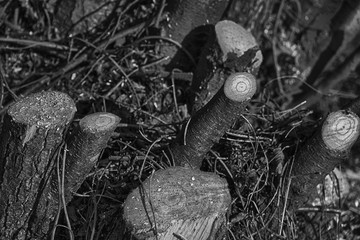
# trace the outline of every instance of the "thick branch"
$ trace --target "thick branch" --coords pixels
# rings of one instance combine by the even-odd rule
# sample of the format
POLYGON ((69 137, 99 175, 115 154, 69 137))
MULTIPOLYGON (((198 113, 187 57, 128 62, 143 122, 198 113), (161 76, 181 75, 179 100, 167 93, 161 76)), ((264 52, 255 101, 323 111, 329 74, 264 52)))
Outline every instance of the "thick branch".
POLYGON ((316 186, 324 180, 325 176, 331 172, 342 160, 347 158, 349 155, 351 147, 359 137, 359 117, 354 113, 346 111, 338 111, 329 114, 322 126, 299 150, 294 160, 294 163, 292 169, 292 184, 291 189, 293 201, 292 202, 294 207, 296 208, 307 202, 309 198, 311 198, 316 190, 316 186))
POLYGON ((242 113, 250 99, 255 94, 256 88, 256 81, 253 75, 246 73, 236 73, 229 76, 224 85, 207 105, 195 114, 184 127, 181 134, 170 147, 170 149, 176 165, 187 166, 191 166, 196 168, 200 168, 205 155, 210 149, 239 117, 242 113))
POLYGON ((68 95, 58 92, 41 92, 27 97, 17 102, 10 106, 5 117, 2 133, 0 147, 0 239, 28 239, 36 236, 40 239, 44 237, 48 231, 50 222, 53 217, 56 210, 48 206, 52 200, 49 194, 50 189, 48 183, 54 164, 54 157, 64 136, 64 130, 72 119, 76 110, 74 102, 68 95))
MULTIPOLYGON (((120 120, 116 115, 110 113, 98 112, 89 115, 80 120, 79 126, 76 129, 73 134, 68 137, 67 142, 67 147, 68 151, 65 166, 64 189, 66 204, 70 201, 73 193, 77 191, 90 171, 95 165, 98 158, 101 152, 106 146, 111 135, 117 126, 120 120)), ((52 178, 52 188, 54 200, 57 203, 58 195, 58 172, 54 171, 52 178)), ((62 176, 61 172, 59 176, 62 176)), ((59 168, 61 171, 62 167, 59 168)))

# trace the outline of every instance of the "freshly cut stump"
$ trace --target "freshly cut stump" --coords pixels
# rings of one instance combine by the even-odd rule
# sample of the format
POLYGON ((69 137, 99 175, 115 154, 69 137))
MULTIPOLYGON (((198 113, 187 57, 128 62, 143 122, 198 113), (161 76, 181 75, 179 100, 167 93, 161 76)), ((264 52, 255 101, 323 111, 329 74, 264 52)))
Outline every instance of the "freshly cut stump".
POLYGON ((127 224, 132 230, 134 235, 140 239, 148 239, 177 240, 180 236, 186 239, 195 239, 199 240, 214 239, 215 235, 223 229, 226 220, 225 214, 230 205, 231 199, 226 180, 213 173, 203 172, 199 170, 190 169, 182 167, 171 167, 166 169, 157 171, 146 180, 128 196, 124 204, 124 218, 127 224))
POLYGON ((329 174, 332 170, 344 160, 350 157, 350 149, 357 140, 359 136, 360 126, 359 128, 360 121, 359 117, 354 113, 349 111, 342 110, 330 113, 319 129, 307 142, 299 149, 298 153, 295 157, 291 175, 291 190, 293 199, 292 203, 295 209, 306 203, 308 200, 313 199, 313 196, 316 195, 316 186, 324 181, 325 176, 329 174))
MULTIPOLYGON (((67 148, 68 150, 66 158, 64 178, 64 189, 66 204, 70 201, 73 193, 77 191, 87 176, 90 171, 95 165, 102 150, 106 147, 107 143, 115 129, 118 125, 120 121, 120 118, 113 114, 104 112, 97 112, 89 115, 80 120, 78 127, 75 130, 67 139, 67 148)), ((52 180, 52 187, 55 199, 57 199, 59 183, 62 179, 58 177, 63 175, 61 171, 62 165, 57 169, 61 170, 59 175, 57 171, 54 172, 52 180)))
POLYGON ((50 196, 50 189, 48 181, 54 166, 55 162, 54 158, 64 137, 65 129, 73 118, 76 108, 72 99, 65 93, 55 92, 40 92, 24 98, 10 106, 5 116, 1 135, 0 152, 0 239, 26 239, 33 238, 44 239, 49 227, 50 222, 56 209, 49 208, 49 202, 53 201, 50 196))

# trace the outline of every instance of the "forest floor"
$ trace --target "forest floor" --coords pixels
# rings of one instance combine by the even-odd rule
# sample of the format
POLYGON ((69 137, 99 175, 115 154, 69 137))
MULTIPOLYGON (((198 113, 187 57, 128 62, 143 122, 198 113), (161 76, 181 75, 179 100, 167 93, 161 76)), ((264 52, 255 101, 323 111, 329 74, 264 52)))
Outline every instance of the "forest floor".
MULTIPOLYGON (((176 136, 182 124, 190 117, 187 108, 188 91, 192 76, 190 72, 166 71, 161 67, 162 57, 158 55, 158 48, 162 43, 161 38, 152 40, 145 37, 156 33, 155 23, 162 1, 121 1, 114 17, 103 22, 107 13, 112 11, 111 5, 97 16, 83 24, 84 16, 73 28, 74 21, 54 14, 58 6, 50 1, 28 1, 14 0, 1 3, 0 70, 1 79, 0 94, 1 113, 3 117, 9 104, 20 97, 44 90, 56 90, 68 93, 76 101, 77 111, 74 122, 91 113, 103 111, 119 115, 121 121, 98 162, 67 209, 75 239, 130 239, 130 233, 126 230, 122 216, 122 205, 129 193, 156 170, 170 166, 162 154, 167 146, 176 136)), ((343 95, 331 98, 320 109, 304 108, 300 105, 291 106, 294 97, 300 90, 304 61, 298 61, 303 53, 297 50, 303 47, 290 36, 300 30, 287 22, 293 6, 283 6, 283 12, 279 11, 281 1, 274 1, 276 7, 267 10, 267 19, 255 28, 241 18, 242 13, 234 3, 226 14, 226 18, 241 22, 254 32, 264 56, 264 60, 258 75, 258 90, 243 116, 246 123, 244 127, 230 129, 207 155, 203 165, 203 170, 215 172, 228 180, 232 197, 232 203, 228 214, 227 239, 360 239, 360 155, 354 150, 353 156, 328 178, 327 186, 311 204, 300 209, 296 217, 287 214, 283 209, 278 233, 269 229, 259 206, 264 206, 268 209, 276 209, 284 191, 279 191, 286 167, 291 161, 301 143, 313 133, 326 113, 340 108, 357 94, 360 87, 354 80, 341 87, 343 95), (314 226, 315 230, 309 233, 309 227, 314 226)), ((55 239, 69 239, 68 231, 62 227, 55 239)))

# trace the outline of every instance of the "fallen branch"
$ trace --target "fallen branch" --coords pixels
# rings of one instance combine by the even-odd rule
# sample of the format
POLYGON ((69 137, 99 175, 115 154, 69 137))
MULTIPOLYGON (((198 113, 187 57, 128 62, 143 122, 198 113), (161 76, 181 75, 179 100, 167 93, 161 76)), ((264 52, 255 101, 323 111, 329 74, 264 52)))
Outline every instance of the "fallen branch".
POLYGON ((334 72, 327 73, 326 77, 323 78, 324 81, 320 81, 319 85, 314 88, 309 89, 304 91, 300 94, 296 96, 289 107, 295 106, 303 102, 307 102, 302 106, 310 108, 320 103, 326 102, 326 98, 335 97, 329 92, 332 90, 343 81, 344 81, 355 71, 357 67, 360 63, 360 47, 350 54, 350 56, 342 62, 334 72))

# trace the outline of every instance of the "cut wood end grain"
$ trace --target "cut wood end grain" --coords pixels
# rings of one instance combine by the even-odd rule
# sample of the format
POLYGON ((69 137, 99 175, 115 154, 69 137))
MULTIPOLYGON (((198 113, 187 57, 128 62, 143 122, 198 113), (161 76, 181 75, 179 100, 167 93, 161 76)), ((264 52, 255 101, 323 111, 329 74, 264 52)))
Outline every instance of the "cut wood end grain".
POLYGON ((157 235, 146 239, 148 240, 171 240, 188 239, 205 240, 214 239, 213 235, 214 235, 219 228, 225 221, 225 215, 221 216, 214 214, 209 216, 195 219, 179 220, 173 221, 171 226, 167 230, 166 232, 157 235))
POLYGON ((74 101, 66 94, 61 92, 53 91, 45 91, 30 95, 20 100, 9 107, 8 111, 8 115, 16 122, 24 124, 30 126, 49 127, 53 127, 62 126, 68 124, 72 119, 76 111, 76 107, 74 101))
POLYGON ((324 142, 329 149, 337 151, 344 151, 349 150, 354 143, 355 143, 359 136, 359 124, 360 120, 358 116, 352 112, 346 111, 337 111, 329 114, 323 125, 322 130, 322 137, 324 142))
MULTIPOLYGON (((240 56, 250 49, 258 46, 258 45, 253 35, 240 25, 232 21, 228 20, 224 20, 219 22, 215 26, 215 30, 218 42, 223 53, 223 59, 225 62, 229 53, 234 53, 240 56)), ((259 49, 256 53, 255 59, 254 68, 258 68, 261 64, 263 59, 262 53, 259 49)))
POLYGON ((244 73, 235 73, 229 76, 225 82, 224 87, 224 92, 226 96, 227 97, 232 100, 238 102, 242 102, 251 99, 254 94, 255 94, 256 90, 256 81, 255 77, 251 74, 243 72, 244 73))
POLYGON ((119 117, 113 114, 104 112, 98 112, 86 116, 82 119, 80 121, 80 126, 83 130, 93 132, 97 131, 98 132, 105 132, 112 131, 116 128, 120 121, 119 117))
POLYGON ((208 224, 207 220, 211 219, 215 220, 214 216, 221 218, 226 212, 231 202, 231 198, 226 180, 213 173, 203 172, 199 170, 182 167, 171 167, 166 169, 157 171, 144 181, 142 185, 129 194, 124 204, 124 218, 129 228, 133 229, 133 234, 140 239, 146 238, 154 236, 154 232, 163 234, 176 225, 175 229, 187 228, 182 232, 191 233, 191 236, 187 235, 188 239, 199 239, 196 237, 207 225, 218 224, 214 222, 208 224), (196 224, 206 224, 206 226, 200 226, 196 224))

